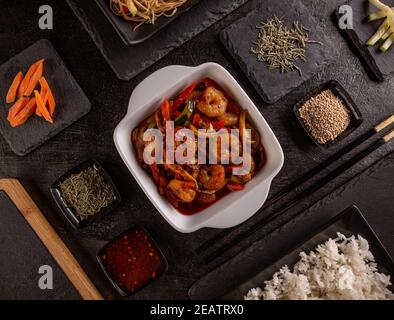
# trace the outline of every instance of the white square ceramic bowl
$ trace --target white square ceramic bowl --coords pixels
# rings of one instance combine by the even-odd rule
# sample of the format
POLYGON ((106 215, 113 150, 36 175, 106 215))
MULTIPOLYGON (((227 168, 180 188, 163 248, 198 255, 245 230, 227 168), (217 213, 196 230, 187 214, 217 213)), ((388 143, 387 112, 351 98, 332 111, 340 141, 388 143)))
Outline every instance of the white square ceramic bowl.
POLYGON ((277 139, 269 126, 254 104, 230 73, 221 66, 214 63, 207 63, 196 67, 171 66, 158 70, 143 81, 137 86, 131 96, 127 115, 119 124, 115 130, 114 137, 115 145, 123 160, 138 183, 155 207, 168 222, 172 226, 177 230, 184 233, 190 233, 204 227, 217 228, 228 228, 238 225, 253 216, 259 208, 263 205, 267 198, 272 180, 282 168, 284 160, 283 152, 277 139), (164 98, 170 98, 175 96, 195 80, 201 80, 206 77, 212 78, 244 109, 248 110, 248 114, 262 138, 262 143, 265 147, 267 159, 264 168, 246 186, 245 190, 229 194, 213 205, 199 213, 192 216, 186 216, 181 214, 163 197, 159 193, 157 187, 151 178, 142 168, 138 160, 131 142, 131 133, 142 121, 159 107, 164 98))

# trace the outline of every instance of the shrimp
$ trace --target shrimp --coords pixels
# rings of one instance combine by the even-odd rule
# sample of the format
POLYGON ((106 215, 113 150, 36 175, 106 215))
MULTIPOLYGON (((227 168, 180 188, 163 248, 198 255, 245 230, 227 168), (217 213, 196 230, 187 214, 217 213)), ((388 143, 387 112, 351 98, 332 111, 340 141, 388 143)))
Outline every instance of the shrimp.
POLYGON ((198 109, 208 117, 219 117, 224 115, 226 111, 228 104, 228 100, 222 92, 212 87, 208 87, 203 94, 197 105, 198 109))
POLYGON ((234 113, 230 112, 225 112, 223 115, 217 118, 220 121, 224 121, 224 125, 227 127, 229 127, 237 125, 239 121, 239 117, 234 113))
POLYGON ((218 190, 222 188, 224 186, 225 182, 225 170, 224 166, 218 164, 214 164, 214 165, 207 166, 203 166, 200 171, 198 178, 198 180, 202 187, 207 190, 218 190))
POLYGON ((228 139, 222 139, 220 135, 219 137, 216 143, 217 143, 216 158, 218 163, 223 163, 221 164, 230 163, 235 159, 241 154, 242 154, 242 145, 239 140, 239 137, 231 133, 228 133, 228 139), (238 146, 238 149, 233 148, 232 146, 238 146))
POLYGON ((199 203, 206 204, 210 204, 216 201, 216 194, 211 194, 199 193, 198 197, 197 195, 197 200, 199 203))
POLYGON ((167 191, 171 192, 176 198, 178 201, 183 202, 189 203, 193 201, 195 198, 197 193, 196 192, 193 188, 195 186, 193 182, 177 180, 175 179, 169 182, 167 186, 167 191))

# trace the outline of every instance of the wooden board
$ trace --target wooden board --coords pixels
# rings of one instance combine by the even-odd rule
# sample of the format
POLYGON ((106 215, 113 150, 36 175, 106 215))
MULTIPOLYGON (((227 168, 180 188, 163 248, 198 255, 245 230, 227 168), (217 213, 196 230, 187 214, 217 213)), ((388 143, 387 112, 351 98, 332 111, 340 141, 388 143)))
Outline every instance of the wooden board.
POLYGON ((13 151, 18 155, 23 156, 29 153, 53 137, 67 127, 79 119, 90 111, 91 105, 88 99, 71 74, 56 51, 48 40, 43 39, 37 42, 12 58, 0 67, 0 132, 8 143, 13 151), (19 71, 26 73, 31 64, 40 59, 45 59, 44 70, 44 74, 52 90, 56 100, 57 105, 54 116, 54 123, 50 124, 39 117, 35 116, 29 119, 24 125, 14 128, 11 127, 7 120, 8 111, 12 104, 6 105, 5 98, 12 80, 19 71))
MULTIPOLYGON (((1 267, 5 267, 9 269, 14 267, 13 279, 8 279, 8 286, 14 287, 19 285, 17 284, 32 286, 38 285, 38 280, 35 279, 37 265, 45 260, 35 259, 35 254, 39 257, 43 247, 38 248, 37 244, 33 245, 37 252, 30 251, 26 256, 24 261, 20 261, 21 256, 20 252, 11 256, 7 249, 6 241, 16 241, 25 244, 32 238, 28 236, 28 229, 26 225, 21 229, 14 226, 8 218, 18 213, 22 215, 63 271, 83 299, 92 300, 99 300, 103 299, 101 295, 67 247, 49 223, 18 180, 12 179, 4 179, 0 181, 0 211, 2 215, 2 227, 5 231, 1 233, 2 240, 1 253, 2 251, 1 267), (26 231, 26 233, 20 234, 21 231, 26 231), (12 233, 18 229, 18 233, 12 233), (9 222, 9 227, 5 224, 9 222), (13 263, 18 264, 13 267, 13 263), (25 264, 26 268, 21 265, 25 264)), ((13 289, 6 298, 10 298, 19 297, 20 291, 13 289)), ((6 280, 3 287, 3 281, 0 295, 6 294, 7 282, 6 280)), ((37 289, 32 290, 25 290, 31 294, 37 293, 37 289)), ((26 250, 26 247, 22 247, 20 251, 26 250)), ((11 247, 15 248, 15 244, 11 247)))

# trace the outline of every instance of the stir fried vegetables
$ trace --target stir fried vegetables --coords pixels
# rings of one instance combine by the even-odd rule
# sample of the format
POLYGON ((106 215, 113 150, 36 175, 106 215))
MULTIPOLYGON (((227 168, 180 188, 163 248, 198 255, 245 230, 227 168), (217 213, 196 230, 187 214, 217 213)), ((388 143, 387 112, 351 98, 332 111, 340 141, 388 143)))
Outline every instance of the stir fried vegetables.
POLYGON ((376 45, 380 40, 381 42, 380 50, 385 53, 392 45, 394 41, 394 8, 391 8, 378 0, 369 0, 370 3, 376 7, 379 11, 369 15, 368 20, 370 22, 382 19, 386 19, 384 21, 376 32, 367 42, 367 46, 372 46, 376 45))
POLYGON ((174 99, 170 100, 165 99, 158 110, 142 122, 131 134, 131 139, 141 164, 152 177, 160 192, 177 210, 183 214, 189 215, 197 213, 211 205, 229 193, 244 190, 246 185, 264 165, 265 160, 264 149, 258 132, 247 119, 247 111, 243 110, 218 84, 211 79, 207 78, 200 82, 194 82, 189 86, 174 99), (158 129, 164 137, 162 154, 164 158, 162 163, 147 164, 144 159, 144 150, 151 143, 143 138, 148 129, 158 129), (187 141, 194 145, 193 154, 195 160, 181 163, 174 156, 174 164, 165 160, 178 152, 177 148, 187 141), (247 157, 241 158, 243 162, 234 163, 237 156, 241 156, 246 142, 250 142, 251 154, 247 157), (179 141, 178 131, 182 129, 189 129, 192 135, 183 141, 179 141), (204 152, 205 162, 200 159, 199 143, 201 139, 206 141, 204 152), (168 153, 167 139, 171 134, 176 147, 168 153), (249 164, 247 173, 240 170, 245 163, 249 164), (213 149, 217 160, 210 162, 213 149), (228 141, 219 135, 228 132, 228 141), (239 149, 234 151, 231 143, 238 145, 239 149), (214 146, 210 145, 213 137, 217 138, 214 146), (170 120, 173 125, 173 133, 168 125, 170 120), (234 129, 238 130, 238 135, 233 134, 234 129), (235 175, 237 168, 241 172, 235 175))

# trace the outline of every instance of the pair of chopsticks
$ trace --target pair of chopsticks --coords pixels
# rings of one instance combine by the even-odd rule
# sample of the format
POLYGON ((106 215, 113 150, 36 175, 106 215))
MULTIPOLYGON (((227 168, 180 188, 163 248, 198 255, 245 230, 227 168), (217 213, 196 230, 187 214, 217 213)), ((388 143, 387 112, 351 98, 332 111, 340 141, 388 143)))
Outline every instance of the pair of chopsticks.
MULTIPOLYGON (((245 239, 252 235, 265 225, 277 218, 296 205, 303 199, 321 188, 349 169, 358 162, 377 149, 394 138, 394 128, 390 132, 378 140, 372 143, 362 151, 317 182, 302 192, 290 202, 284 204, 279 210, 255 223, 252 227, 239 235, 213 252, 205 258, 205 262, 209 263, 215 260, 224 253, 245 239)), ((381 132, 388 127, 394 122, 394 115, 388 118, 367 132, 323 162, 285 188, 273 197, 259 210, 260 212, 269 207, 280 200, 293 190, 313 177, 321 171, 332 164, 358 146, 375 135, 381 132)), ((201 245, 197 250, 197 253, 202 253, 223 238, 232 232, 234 228, 221 232, 201 245)))

